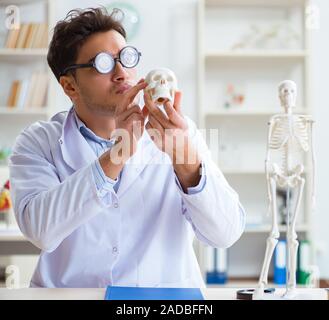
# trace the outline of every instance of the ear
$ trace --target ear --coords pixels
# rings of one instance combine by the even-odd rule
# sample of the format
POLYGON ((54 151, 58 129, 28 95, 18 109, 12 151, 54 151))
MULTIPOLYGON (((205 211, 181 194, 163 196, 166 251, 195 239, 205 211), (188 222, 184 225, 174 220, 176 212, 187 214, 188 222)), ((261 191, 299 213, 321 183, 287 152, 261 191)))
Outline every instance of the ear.
POLYGON ((76 100, 78 96, 78 90, 76 82, 73 76, 71 75, 67 76, 61 76, 59 82, 63 89, 66 95, 72 100, 76 100))

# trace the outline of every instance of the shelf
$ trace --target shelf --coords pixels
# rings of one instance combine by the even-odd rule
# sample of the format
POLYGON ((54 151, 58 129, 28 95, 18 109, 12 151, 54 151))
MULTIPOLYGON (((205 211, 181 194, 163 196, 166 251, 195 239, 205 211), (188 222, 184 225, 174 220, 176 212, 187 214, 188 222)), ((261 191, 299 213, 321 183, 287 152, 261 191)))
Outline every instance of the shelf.
MULTIPOLYGON (((243 280, 245 279, 237 280, 230 280, 230 277, 227 282, 224 284, 206 284, 207 288, 256 288, 258 285, 258 279, 250 279, 243 280)), ((272 282, 268 282, 267 287, 278 288, 285 288, 285 285, 280 284, 276 284, 271 281, 272 282)), ((305 288, 309 287, 309 285, 305 285, 297 284, 296 287, 299 288, 305 288)))
POLYGON ((29 57, 38 57, 36 56, 46 57, 48 52, 48 50, 47 48, 37 49, 9 49, 3 48, 1 49, 0 50, 0 57, 8 57, 12 58, 24 56, 24 57, 28 56, 29 57))
POLYGON ((27 116, 25 115, 42 116, 46 116, 48 113, 48 109, 47 107, 37 108, 30 107, 27 109, 17 109, 4 106, 0 107, 0 115, 22 115, 27 116))
MULTIPOLYGON (((263 224, 265 225, 246 225, 246 227, 244 233, 269 233, 271 229, 271 225, 267 224, 263 224)), ((308 226, 304 224, 296 226, 296 231, 299 232, 305 232, 309 231, 309 226, 308 226)), ((280 225, 279 228, 279 232, 285 232, 287 231, 287 227, 283 225, 280 225)))
POLYGON ((308 0, 205 0, 205 5, 208 6, 243 6, 250 7, 248 6, 270 7, 286 7, 299 6, 307 3, 308 0))
MULTIPOLYGON (((251 109, 247 107, 243 107, 240 109, 229 109, 217 108, 217 110, 203 112, 205 117, 216 116, 268 116, 281 113, 282 108, 278 106, 278 108, 276 109, 251 109)), ((293 113, 296 114, 309 114, 308 109, 304 108, 306 109, 298 109, 293 113)))
POLYGON ((16 229, 0 229, 0 241, 27 241, 23 234, 22 234, 20 230, 15 228, 16 229))
POLYGON ((233 169, 225 168, 221 168, 220 164, 219 167, 221 170, 223 174, 228 175, 251 175, 255 174, 260 175, 264 174, 265 176, 265 169, 237 169, 231 168, 233 169))
POLYGON ((35 3, 40 2, 45 2, 48 0, 0 0, 0 8, 1 6, 16 5, 23 5, 35 3))
POLYGON ((247 59, 258 59, 262 58, 267 59, 302 59, 309 56, 308 55, 307 51, 299 50, 294 51, 290 50, 234 50, 226 50, 222 51, 206 52, 204 57, 207 59, 236 59, 240 58, 247 59))

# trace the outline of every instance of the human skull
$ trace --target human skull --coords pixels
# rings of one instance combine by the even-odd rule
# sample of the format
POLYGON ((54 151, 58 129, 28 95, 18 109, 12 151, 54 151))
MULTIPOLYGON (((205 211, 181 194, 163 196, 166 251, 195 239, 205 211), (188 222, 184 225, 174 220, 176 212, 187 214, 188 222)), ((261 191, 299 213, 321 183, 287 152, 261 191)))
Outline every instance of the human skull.
POLYGON ((145 80, 148 84, 145 91, 150 93, 152 100, 158 104, 163 104, 168 99, 172 104, 174 101, 174 96, 177 89, 177 80, 174 72, 169 69, 165 68, 158 68, 160 69, 155 69, 149 72, 146 77, 145 80))
POLYGON ((295 82, 291 80, 283 80, 279 85, 278 92, 279 90, 279 97, 281 102, 281 106, 285 108, 285 109, 289 109, 295 107, 296 105, 297 90, 297 86, 295 82))

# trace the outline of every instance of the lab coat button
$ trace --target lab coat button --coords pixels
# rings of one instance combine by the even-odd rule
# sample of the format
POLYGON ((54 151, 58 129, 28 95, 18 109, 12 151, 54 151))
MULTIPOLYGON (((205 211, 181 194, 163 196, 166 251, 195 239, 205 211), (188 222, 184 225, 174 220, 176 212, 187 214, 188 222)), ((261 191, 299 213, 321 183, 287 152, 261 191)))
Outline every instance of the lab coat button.
POLYGON ((114 208, 118 208, 119 204, 118 206, 118 203, 115 203, 114 206, 114 208))
POLYGON ((59 140, 60 144, 63 144, 63 140, 61 139, 59 140))
POLYGON ((118 250, 117 247, 113 247, 112 250, 113 253, 117 253, 118 250))

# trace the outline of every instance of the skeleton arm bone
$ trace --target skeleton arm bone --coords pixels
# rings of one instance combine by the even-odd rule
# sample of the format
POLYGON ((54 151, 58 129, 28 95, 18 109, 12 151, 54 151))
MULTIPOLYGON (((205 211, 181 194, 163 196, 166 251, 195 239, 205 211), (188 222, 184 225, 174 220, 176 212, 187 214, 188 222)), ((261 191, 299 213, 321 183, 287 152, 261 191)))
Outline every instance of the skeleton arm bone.
POLYGON ((268 123, 269 128, 268 132, 267 147, 267 152, 265 162, 265 169, 267 184, 267 190, 269 203, 273 202, 272 201, 272 199, 270 187, 270 178, 269 180, 270 170, 269 166, 270 162, 270 146, 273 129, 276 123, 276 119, 275 119, 272 117, 268 123))
POLYGON ((310 119, 308 119, 308 123, 310 124, 310 144, 312 160, 311 162, 312 170, 312 211, 314 211, 315 203, 315 192, 316 194, 315 185, 316 174, 315 165, 315 160, 316 162, 315 156, 315 152, 313 144, 314 142, 314 129, 313 131, 314 120, 310 119))

